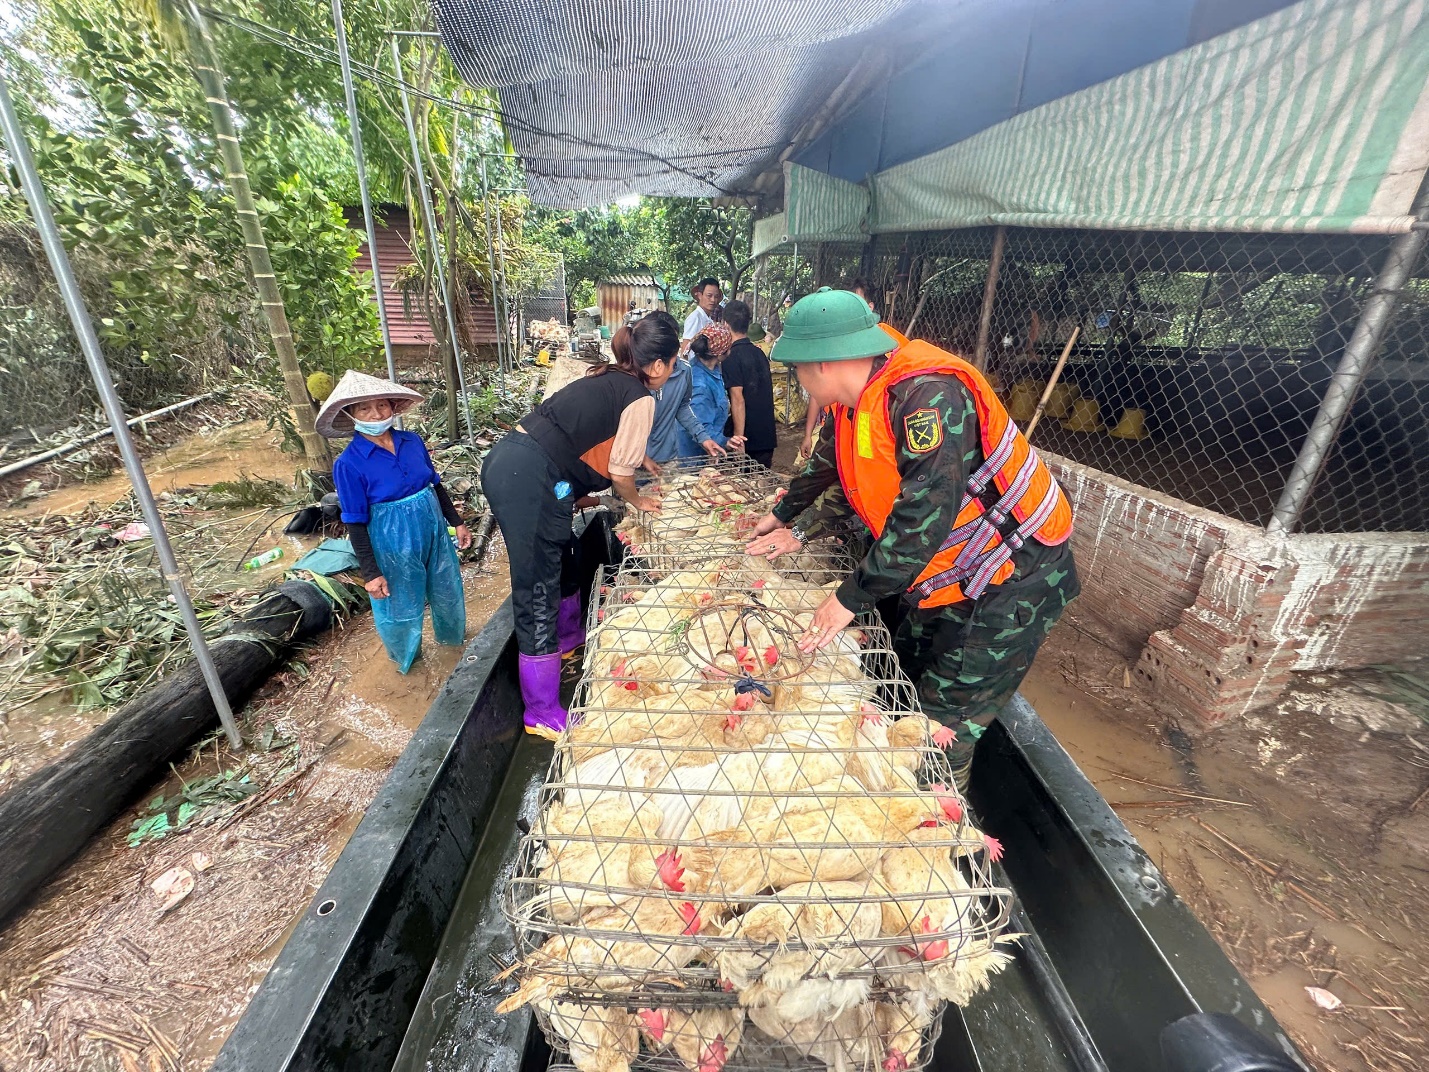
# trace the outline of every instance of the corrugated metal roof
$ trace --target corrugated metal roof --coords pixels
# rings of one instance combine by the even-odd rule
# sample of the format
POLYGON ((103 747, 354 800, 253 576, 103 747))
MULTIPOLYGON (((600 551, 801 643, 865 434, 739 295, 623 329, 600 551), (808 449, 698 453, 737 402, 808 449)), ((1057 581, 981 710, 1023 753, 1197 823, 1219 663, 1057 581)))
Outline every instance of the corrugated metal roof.
POLYGON ((653 275, 647 274, 629 273, 613 275, 597 282, 597 286, 608 285, 634 287, 654 287, 659 285, 653 275))
MULTIPOLYGON (((424 310, 414 301, 404 302, 404 294, 395 285, 398 270, 416 261, 410 246, 411 234, 410 219, 407 210, 400 206, 383 205, 377 208, 377 246, 390 332, 394 346, 432 346, 437 342, 424 310)), ((466 322, 475 345, 494 345, 497 340, 497 318, 495 310, 479 291, 472 290, 470 311, 466 322)), ((344 215, 350 227, 358 231, 360 238, 359 254, 352 268, 357 272, 371 271, 371 264, 360 206, 344 208, 344 215)))

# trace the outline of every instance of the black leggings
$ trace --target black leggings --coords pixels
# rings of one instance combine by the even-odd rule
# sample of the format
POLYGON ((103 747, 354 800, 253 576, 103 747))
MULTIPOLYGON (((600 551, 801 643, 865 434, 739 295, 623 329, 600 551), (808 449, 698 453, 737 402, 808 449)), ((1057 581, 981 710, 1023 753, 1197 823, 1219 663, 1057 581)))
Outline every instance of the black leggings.
POLYGON ((499 526, 506 546, 510 571, 515 632, 520 652, 534 657, 558 651, 557 621, 561 599, 578 591, 578 551, 571 532, 575 497, 569 490, 563 498, 557 498, 554 487, 564 479, 552 461, 530 435, 514 430, 495 444, 483 462, 481 487, 499 526))

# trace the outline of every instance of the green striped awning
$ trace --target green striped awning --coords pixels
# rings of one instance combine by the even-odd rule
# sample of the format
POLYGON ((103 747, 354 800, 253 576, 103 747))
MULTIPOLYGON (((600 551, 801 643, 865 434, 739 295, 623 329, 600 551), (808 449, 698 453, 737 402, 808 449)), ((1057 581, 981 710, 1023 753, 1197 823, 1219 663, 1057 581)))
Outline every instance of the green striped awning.
POLYGON ((755 223, 752 254, 756 257, 801 242, 866 242, 868 235, 863 226, 869 207, 869 193, 866 188, 800 165, 785 162, 785 212, 755 223))
POLYGON ((1429 0, 1308 0, 1125 75, 1029 111, 942 150, 874 175, 871 232, 926 230, 995 224, 1110 229, 1394 233, 1411 227, 1410 207, 1429 160, 1429 0))

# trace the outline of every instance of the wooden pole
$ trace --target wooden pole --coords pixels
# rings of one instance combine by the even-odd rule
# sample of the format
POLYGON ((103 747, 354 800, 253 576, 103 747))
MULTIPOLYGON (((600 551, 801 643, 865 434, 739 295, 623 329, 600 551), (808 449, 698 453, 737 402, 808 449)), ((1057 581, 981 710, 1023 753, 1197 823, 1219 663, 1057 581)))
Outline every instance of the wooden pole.
POLYGON ((1044 390, 1030 422, 1024 434, 1026 438, 1030 439, 1045 410, 1053 389, 1057 383, 1067 360, 1080 332, 1080 324, 1074 329, 1065 346, 1044 390))
POLYGON ((987 351, 994 303, 1005 244, 1006 228, 999 225, 995 230, 984 294, 980 322, 973 363, 979 371, 986 371, 987 351))

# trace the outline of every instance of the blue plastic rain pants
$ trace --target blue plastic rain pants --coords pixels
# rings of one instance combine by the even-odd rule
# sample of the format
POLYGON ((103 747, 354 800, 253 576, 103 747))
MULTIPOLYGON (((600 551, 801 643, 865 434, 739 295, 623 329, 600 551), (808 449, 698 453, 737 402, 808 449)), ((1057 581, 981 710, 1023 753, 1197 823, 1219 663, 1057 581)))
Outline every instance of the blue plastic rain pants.
POLYGON ((465 603, 458 558, 433 490, 429 487, 413 495, 390 502, 371 505, 368 532, 376 560, 389 589, 389 598, 371 600, 376 628, 388 653, 403 674, 408 672, 420 649, 425 605, 431 604, 435 638, 440 645, 462 645, 465 633, 465 603))

